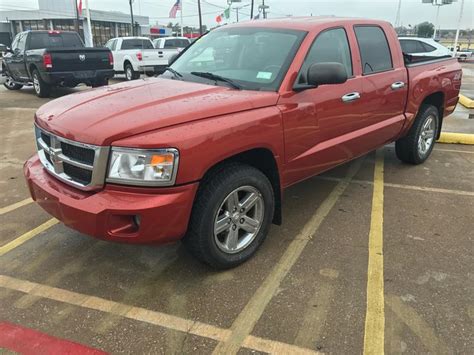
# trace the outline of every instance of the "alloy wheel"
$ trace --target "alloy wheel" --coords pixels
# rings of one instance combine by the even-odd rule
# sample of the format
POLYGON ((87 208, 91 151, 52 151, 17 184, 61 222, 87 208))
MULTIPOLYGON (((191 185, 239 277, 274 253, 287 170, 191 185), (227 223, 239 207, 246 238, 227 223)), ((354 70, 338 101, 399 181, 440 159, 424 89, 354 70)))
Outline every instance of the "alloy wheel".
POLYGON ((435 130, 435 117, 431 115, 428 116, 421 129, 418 141, 418 149, 421 156, 425 156, 429 152, 434 140, 435 130))
POLYGON ((36 73, 34 73, 33 76, 33 84, 35 92, 38 94, 40 93, 41 89, 39 81, 39 79, 36 73))
POLYGON ((262 195, 255 187, 249 186, 242 186, 231 192, 224 200, 219 208, 217 215, 214 222, 214 239, 219 249, 226 253, 232 254, 237 253, 249 246, 256 237, 262 225, 264 214, 264 203, 262 195))

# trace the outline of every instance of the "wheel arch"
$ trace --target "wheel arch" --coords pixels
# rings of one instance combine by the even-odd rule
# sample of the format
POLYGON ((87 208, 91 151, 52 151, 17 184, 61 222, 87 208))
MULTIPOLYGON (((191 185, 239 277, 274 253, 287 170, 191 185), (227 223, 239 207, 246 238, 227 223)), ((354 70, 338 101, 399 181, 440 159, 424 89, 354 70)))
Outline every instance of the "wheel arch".
POLYGON ((281 225, 282 221, 282 214, 281 207, 282 199, 280 175, 277 162, 273 153, 269 148, 254 148, 236 154, 226 158, 218 162, 209 168, 205 173, 202 179, 202 183, 212 178, 212 176, 220 171, 225 165, 236 162, 249 165, 261 171, 269 180, 272 186, 275 198, 275 208, 273 222, 274 224, 281 225))
POLYGON ((445 92, 439 91, 430 94, 424 98, 420 105, 420 110, 423 105, 432 105, 436 107, 438 111, 439 117, 438 128, 437 137, 435 138, 439 139, 442 127, 443 120, 444 116, 445 96, 445 92))

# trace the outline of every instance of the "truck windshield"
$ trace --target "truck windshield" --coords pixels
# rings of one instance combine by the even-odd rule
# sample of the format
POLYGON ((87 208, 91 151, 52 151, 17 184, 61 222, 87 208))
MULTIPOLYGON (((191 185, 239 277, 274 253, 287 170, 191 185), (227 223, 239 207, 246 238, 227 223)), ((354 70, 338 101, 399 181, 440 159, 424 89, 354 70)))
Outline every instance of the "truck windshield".
POLYGON ((32 32, 28 49, 37 49, 59 47, 73 47, 80 48, 84 47, 84 46, 78 34, 74 33, 50 32, 52 33, 42 32, 32 32))
POLYGON ((297 50, 306 34, 304 31, 264 28, 230 28, 215 30, 199 39, 172 64, 171 68, 183 75, 181 80, 203 82, 212 82, 221 85, 228 85, 223 81, 213 81, 211 76, 193 75, 193 73, 211 73, 231 80, 239 85, 242 89, 276 91, 279 87, 297 50))

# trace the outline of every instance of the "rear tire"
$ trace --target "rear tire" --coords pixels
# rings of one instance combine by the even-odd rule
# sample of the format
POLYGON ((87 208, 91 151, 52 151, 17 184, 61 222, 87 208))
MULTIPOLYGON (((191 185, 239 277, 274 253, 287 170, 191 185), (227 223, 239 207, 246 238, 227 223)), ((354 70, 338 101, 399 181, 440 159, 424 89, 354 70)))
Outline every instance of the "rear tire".
POLYGON ((132 65, 130 63, 126 63, 124 67, 125 75, 127 81, 135 80, 139 78, 140 77, 140 73, 134 70, 132 65))
POLYGON ((274 213, 274 195, 271 183, 262 172, 250 166, 238 163, 222 166, 209 177, 202 181, 195 201, 187 234, 182 241, 191 254, 203 262, 217 269, 224 269, 237 266, 252 257, 264 240, 268 232, 274 213))
POLYGON ((397 140, 395 145, 397 157, 404 162, 416 165, 424 162, 430 155, 433 149, 439 128, 439 113, 437 108, 432 105, 422 105, 413 125, 406 136, 397 140))
POLYGON ((32 73, 33 85, 36 95, 41 98, 46 98, 50 96, 51 88, 52 87, 45 82, 44 82, 40 75, 38 70, 34 69, 32 73))
POLYGON ((4 82, 4 86, 9 90, 18 90, 22 88, 23 86, 23 85, 15 83, 13 78, 10 76, 8 72, 4 72, 4 74, 6 77, 6 81, 4 82))

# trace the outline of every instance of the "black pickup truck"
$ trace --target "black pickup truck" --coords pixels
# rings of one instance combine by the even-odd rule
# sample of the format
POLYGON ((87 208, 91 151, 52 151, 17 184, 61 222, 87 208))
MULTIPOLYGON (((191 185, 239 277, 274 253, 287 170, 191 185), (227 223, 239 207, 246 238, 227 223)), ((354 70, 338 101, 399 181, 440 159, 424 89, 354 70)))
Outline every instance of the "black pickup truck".
POLYGON ((6 77, 4 85, 8 90, 17 90, 26 85, 32 85, 38 97, 48 97, 52 87, 59 86, 74 87, 80 83, 86 84, 93 87, 107 85, 109 79, 114 76, 112 54, 108 48, 91 48, 85 47, 80 37, 76 32, 57 31, 26 31, 17 34, 13 41, 11 50, 3 59, 2 72, 6 77))

